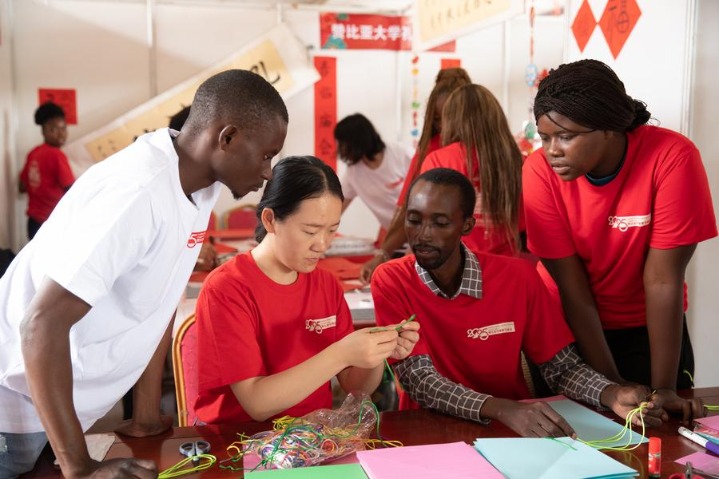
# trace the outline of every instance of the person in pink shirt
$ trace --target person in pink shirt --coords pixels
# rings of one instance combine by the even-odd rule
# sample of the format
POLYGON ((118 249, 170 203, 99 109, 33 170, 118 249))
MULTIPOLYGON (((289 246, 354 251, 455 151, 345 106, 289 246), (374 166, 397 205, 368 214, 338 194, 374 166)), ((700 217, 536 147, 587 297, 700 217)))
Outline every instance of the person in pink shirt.
POLYGON ((41 126, 44 142, 32 150, 28 155, 26 163, 20 175, 19 188, 20 193, 28 193, 27 223, 28 238, 32 239, 40 227, 48 218, 59 201, 75 180, 67 158, 60 148, 65 144, 67 137, 67 127, 64 112, 61 107, 51 102, 47 102, 38 107, 34 115, 34 120, 36 124, 41 126))
POLYGON ((620 79, 607 65, 595 60, 582 60, 557 67, 540 84, 533 108, 543 146, 526 160, 523 171, 523 188, 529 250, 541 259, 543 279, 561 300, 567 320, 577 340, 581 354, 592 367, 615 382, 645 384, 658 392, 654 397, 660 406, 689 418, 706 414, 700 400, 686 401, 677 396, 676 389, 691 387, 694 368, 693 352, 686 325, 686 296, 685 271, 698 243, 718 235, 706 173, 696 146, 680 133, 647 124, 651 116, 644 103, 628 96, 620 79))

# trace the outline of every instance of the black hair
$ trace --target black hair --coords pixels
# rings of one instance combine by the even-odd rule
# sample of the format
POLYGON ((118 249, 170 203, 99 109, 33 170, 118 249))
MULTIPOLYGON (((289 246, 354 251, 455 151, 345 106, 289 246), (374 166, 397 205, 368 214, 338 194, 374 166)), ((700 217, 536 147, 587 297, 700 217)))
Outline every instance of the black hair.
POLYGON ((262 224, 261 213, 266 208, 272 208, 275 219, 281 221, 293 214, 304 200, 318 197, 327 191, 344 202, 340 181, 333 169, 319 159, 313 156, 290 156, 278 162, 273 168, 273 175, 271 180, 267 182, 261 199, 257 207, 257 213, 258 222, 255 232, 255 240, 260 243, 268 233, 262 224))
POLYGON ((34 120, 35 124, 42 126, 48 121, 57 118, 61 118, 65 119, 66 116, 64 110, 58 105, 52 102, 46 102, 37 108, 34 114, 34 120))
POLYGON ((461 208, 464 219, 472 217, 474 213, 476 198, 476 192, 470 180, 463 174, 455 170, 447 168, 434 168, 423 173, 416 178, 412 183, 407 196, 407 200, 411 195, 412 190, 418 181, 423 180, 433 184, 451 186, 456 187, 460 194, 461 208))
POLYGON ((597 60, 587 59, 561 65, 552 71, 540 82, 534 102, 535 121, 552 110, 589 129, 623 132, 629 131, 647 123, 651 116, 644 102, 634 99, 627 94, 623 83, 609 66, 597 60))
POLYGON ((357 113, 348 116, 341 120, 335 127, 334 132, 334 136, 340 145, 342 152, 341 159, 349 165, 357 164, 364 156, 371 160, 378 153, 385 150, 385 144, 371 122, 363 114, 357 113))
POLYGON ((171 129, 179 131, 181 130, 189 115, 191 106, 186 106, 172 116, 170 118, 168 126, 171 129))
POLYGON ((276 89, 260 75, 246 70, 233 69, 221 72, 209 78, 202 83, 195 94, 187 123, 192 129, 201 130, 206 128, 211 123, 219 119, 231 122, 242 130, 251 131, 261 127, 279 116, 287 123, 289 118, 285 103, 276 89))

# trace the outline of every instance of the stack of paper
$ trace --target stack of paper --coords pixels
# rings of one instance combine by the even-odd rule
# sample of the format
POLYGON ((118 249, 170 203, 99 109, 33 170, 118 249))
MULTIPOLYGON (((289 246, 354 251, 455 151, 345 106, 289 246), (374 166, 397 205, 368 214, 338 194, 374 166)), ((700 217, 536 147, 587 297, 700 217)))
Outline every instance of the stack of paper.
POLYGON ((719 444, 719 415, 701 418, 695 420, 696 425, 694 431, 710 441, 719 444))
POLYGON ((474 447, 508 479, 577 479, 590 478, 615 479, 636 477, 638 472, 602 453, 578 441, 567 438, 498 438, 494 439, 476 439, 474 447))
POLYGON ((463 442, 456 443, 400 447, 357 452, 357 456, 369 479, 396 479, 400 478, 427 479, 445 478, 462 479, 504 479, 503 475, 498 471, 469 445, 463 442))

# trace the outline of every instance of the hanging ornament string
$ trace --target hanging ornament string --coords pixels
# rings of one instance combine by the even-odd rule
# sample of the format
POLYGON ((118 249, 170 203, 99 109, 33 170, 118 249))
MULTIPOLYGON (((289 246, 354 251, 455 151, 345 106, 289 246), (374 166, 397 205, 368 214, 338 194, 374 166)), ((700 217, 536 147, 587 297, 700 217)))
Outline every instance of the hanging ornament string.
POLYGON ((419 112, 420 106, 418 89, 419 67, 419 56, 413 53, 411 61, 411 75, 412 93, 411 110, 412 124, 410 133, 411 133, 413 147, 416 151, 419 139, 419 112))

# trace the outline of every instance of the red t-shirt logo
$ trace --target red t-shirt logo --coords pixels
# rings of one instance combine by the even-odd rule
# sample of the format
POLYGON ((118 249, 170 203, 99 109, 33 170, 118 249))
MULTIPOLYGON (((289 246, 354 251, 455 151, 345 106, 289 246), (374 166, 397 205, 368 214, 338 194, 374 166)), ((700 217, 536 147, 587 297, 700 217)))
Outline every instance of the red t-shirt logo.
POLYGON ((206 235, 206 231, 201 231, 203 232, 192 232, 188 240, 187 245, 188 248, 193 248, 198 244, 202 244, 204 241, 206 235))

